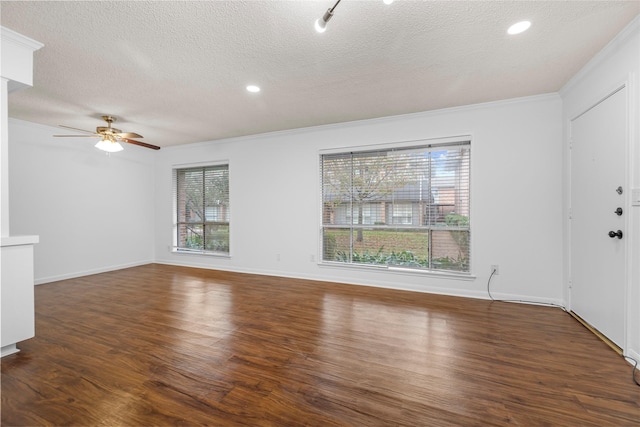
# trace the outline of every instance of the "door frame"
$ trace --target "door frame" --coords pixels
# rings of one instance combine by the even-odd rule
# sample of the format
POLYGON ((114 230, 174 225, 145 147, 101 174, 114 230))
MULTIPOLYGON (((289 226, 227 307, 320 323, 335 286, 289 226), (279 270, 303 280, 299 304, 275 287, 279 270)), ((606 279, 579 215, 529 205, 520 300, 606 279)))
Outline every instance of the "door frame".
MULTIPOLYGON (((568 194, 567 199, 568 213, 566 221, 568 241, 566 255, 566 264, 568 268, 567 281, 565 288, 566 307, 569 313, 573 313, 571 309, 571 293, 573 272, 572 257, 573 234, 571 217, 572 213, 571 203, 573 192, 573 159, 571 147, 573 143, 573 127, 574 121, 620 91, 624 91, 625 101, 625 130, 624 147, 625 159, 624 163, 623 204, 624 212, 629 213, 623 219, 625 233, 626 237, 623 244, 624 257, 623 261, 624 271, 623 277, 624 297, 623 329, 622 333, 623 339, 622 350, 623 354, 627 354, 630 329, 628 323, 632 305, 630 300, 631 288, 632 267, 629 258, 632 248, 631 241, 632 234, 630 217, 631 209, 631 199, 629 195, 632 185, 630 173, 633 162, 631 150, 632 123, 631 116, 635 110, 629 91, 634 89, 633 80, 633 75, 613 86, 603 94, 590 102, 587 107, 580 109, 578 113, 569 116, 568 123, 567 160, 568 170, 565 176, 568 182, 568 194)), ((616 345, 598 331, 586 324, 585 326, 606 342, 615 349, 616 345)))

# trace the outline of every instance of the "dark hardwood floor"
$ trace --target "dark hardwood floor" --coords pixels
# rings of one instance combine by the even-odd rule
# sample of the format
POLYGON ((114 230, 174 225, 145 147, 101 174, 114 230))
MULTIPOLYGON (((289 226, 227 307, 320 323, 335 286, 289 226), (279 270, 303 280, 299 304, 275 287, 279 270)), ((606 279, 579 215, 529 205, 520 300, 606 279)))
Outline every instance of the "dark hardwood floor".
POLYGON ((150 426, 178 425, 321 426, 640 426, 640 388, 632 382, 630 365, 561 309, 317 282, 156 265, 149 265, 36 286, 36 338, 20 343, 21 352, 2 359, 1 425, 150 426))

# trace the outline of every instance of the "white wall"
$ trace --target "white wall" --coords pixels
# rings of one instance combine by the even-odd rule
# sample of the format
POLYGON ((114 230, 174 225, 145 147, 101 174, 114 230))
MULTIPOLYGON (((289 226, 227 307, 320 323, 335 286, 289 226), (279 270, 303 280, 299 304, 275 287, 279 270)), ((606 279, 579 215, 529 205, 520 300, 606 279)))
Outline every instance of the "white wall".
MULTIPOLYGON (((139 147, 127 146, 125 151, 109 157, 93 148, 91 142, 50 137, 60 130, 9 119, 11 234, 40 234, 35 256, 35 280, 39 283, 155 261, 165 263, 461 295, 485 297, 490 264, 499 264, 501 273, 492 280, 492 293, 497 297, 561 303, 566 299, 568 279, 568 146, 562 132, 569 119, 623 81, 630 86, 630 129, 629 188, 640 188, 640 17, 636 20, 561 91, 562 98, 556 94, 366 121, 166 148, 156 153, 139 147), (454 277, 320 266, 309 258, 319 258, 320 217, 318 157, 320 150, 461 135, 472 134, 472 277, 466 280, 454 277), (228 160, 230 164, 232 216, 231 259, 172 253, 172 204, 171 171, 174 166, 228 160)), ((630 213, 627 233, 629 251, 627 329, 627 354, 640 358, 640 208, 627 206, 630 213)))
POLYGON ((556 94, 394 117, 166 148, 158 153, 156 168, 156 258, 158 262, 253 273, 298 277, 485 298, 490 265, 499 264, 501 273, 492 280, 492 294, 497 297, 562 303, 562 120, 561 99, 556 94), (472 278, 464 279, 412 273, 370 271, 352 268, 320 266, 310 258, 319 259, 320 204, 319 199, 319 150, 462 135, 472 135, 472 183, 471 206, 472 278), (169 247, 172 243, 172 168, 176 166, 228 160, 230 166, 231 223, 231 259, 207 256, 170 253, 169 247))
MULTIPOLYGON (((570 120, 587 108, 593 105, 622 84, 628 85, 629 103, 629 137, 628 182, 623 186, 627 189, 640 188, 640 17, 639 15, 601 52, 562 89, 564 134, 564 146, 563 150, 564 164, 563 174, 565 201, 563 209, 564 217, 564 255, 565 263, 563 280, 565 297, 568 301, 569 290, 570 256, 569 223, 568 219, 570 174, 569 161, 569 138, 570 120)), ((626 316, 627 332, 627 341, 625 353, 640 361, 640 206, 631 206, 630 191, 627 191, 627 202, 623 212, 628 212, 628 224, 625 234, 627 249, 628 303, 626 316)))
POLYGON ((109 156, 93 147, 95 141, 83 138, 53 138, 52 135, 60 133, 60 129, 9 119, 10 197, 11 234, 31 234, 40 235, 40 242, 35 247, 35 282, 41 283, 135 265, 153 262, 154 222, 154 188, 154 151, 127 144, 124 151, 109 156))

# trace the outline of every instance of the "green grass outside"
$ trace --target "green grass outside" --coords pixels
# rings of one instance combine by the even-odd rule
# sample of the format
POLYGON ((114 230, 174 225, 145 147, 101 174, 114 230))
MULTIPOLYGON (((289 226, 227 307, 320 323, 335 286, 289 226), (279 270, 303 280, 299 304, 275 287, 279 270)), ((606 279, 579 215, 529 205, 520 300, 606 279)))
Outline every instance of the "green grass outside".
MULTIPOLYGON (((384 253, 408 251, 412 252, 418 257, 423 258, 427 258, 428 254, 428 235, 427 231, 406 231, 384 230, 363 230, 362 235, 362 241, 357 241, 357 232, 353 231, 354 251, 361 253, 367 251, 374 254, 378 252, 381 248, 384 253)), ((325 236, 333 236, 335 239, 335 245, 336 251, 349 252, 350 248, 350 230, 340 229, 326 229, 325 236)))

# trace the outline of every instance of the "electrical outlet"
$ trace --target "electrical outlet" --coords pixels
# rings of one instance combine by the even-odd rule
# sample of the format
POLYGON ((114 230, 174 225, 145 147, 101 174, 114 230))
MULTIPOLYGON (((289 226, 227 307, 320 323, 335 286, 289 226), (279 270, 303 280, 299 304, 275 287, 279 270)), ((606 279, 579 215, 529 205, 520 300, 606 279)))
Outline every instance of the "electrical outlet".
POLYGON ((280 262, 279 261, 281 260, 281 257, 279 253, 277 254, 276 255, 276 261, 280 262))
POLYGON ((315 262, 315 255, 311 254, 310 257, 310 262, 315 262))
POLYGON ((491 274, 498 275, 499 275, 499 266, 497 265, 491 265, 491 274))

